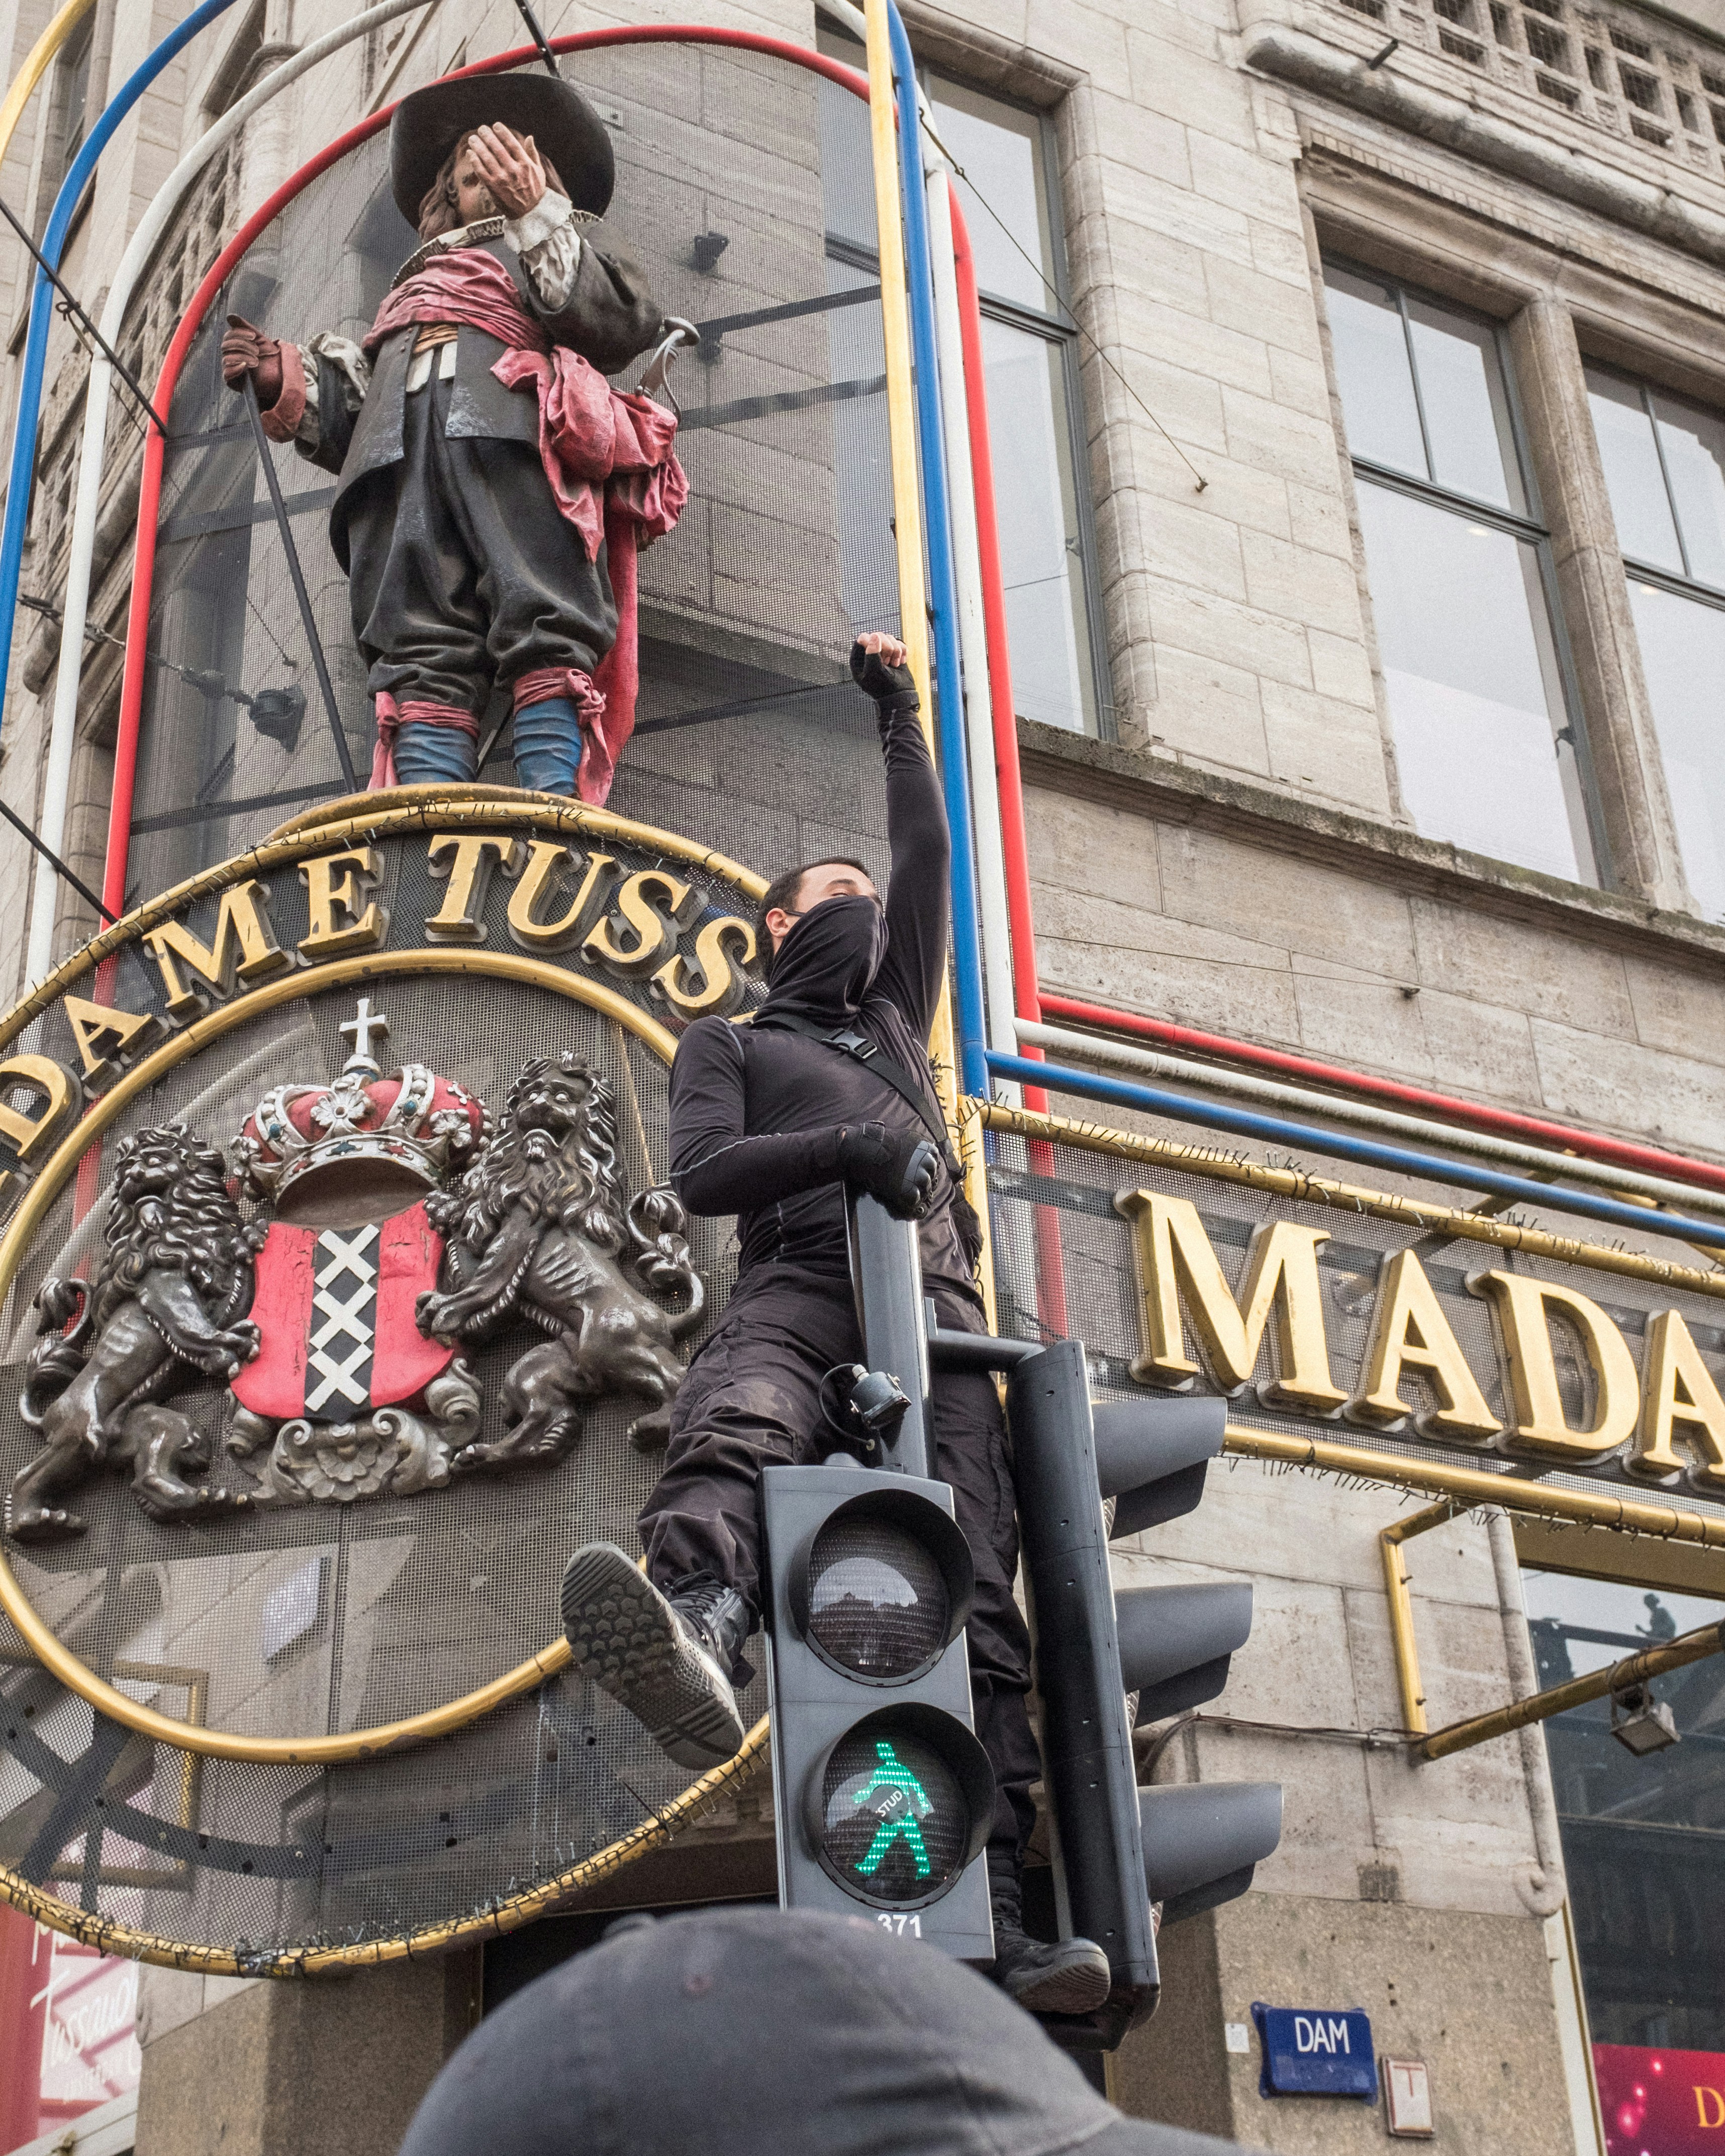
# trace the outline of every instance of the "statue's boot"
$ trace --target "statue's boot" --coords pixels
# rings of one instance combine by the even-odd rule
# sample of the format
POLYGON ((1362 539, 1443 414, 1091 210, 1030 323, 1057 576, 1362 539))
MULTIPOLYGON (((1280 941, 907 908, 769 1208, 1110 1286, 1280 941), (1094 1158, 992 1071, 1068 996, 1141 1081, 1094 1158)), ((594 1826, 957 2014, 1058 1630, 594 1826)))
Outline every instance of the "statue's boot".
POLYGON ((692 1580, 668 1599, 619 1548, 593 1542, 577 1551, 566 1568, 560 1596, 564 1629, 576 1666, 635 1716, 673 1762, 703 1772, 735 1756, 746 1733, 730 1676, 749 1628, 748 1609, 734 1589, 704 1579, 692 1580))
POLYGON ((514 715, 512 732, 513 755, 518 783, 526 789, 572 798, 583 747, 576 705, 569 696, 554 696, 521 706, 514 715))

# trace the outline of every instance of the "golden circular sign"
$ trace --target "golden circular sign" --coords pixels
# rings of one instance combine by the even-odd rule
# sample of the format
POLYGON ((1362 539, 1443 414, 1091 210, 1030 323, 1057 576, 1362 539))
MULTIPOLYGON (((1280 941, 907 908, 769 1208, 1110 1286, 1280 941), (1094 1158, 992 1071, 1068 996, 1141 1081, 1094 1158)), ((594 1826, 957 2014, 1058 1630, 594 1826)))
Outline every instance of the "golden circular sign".
MULTIPOLYGON (((385 980, 404 983, 390 998, 399 1020, 405 999, 428 1062, 440 1051, 478 1091, 465 1095, 454 1080, 438 1080, 437 1104, 447 1117, 449 1097, 466 1102, 478 1134, 470 1162, 483 1155, 493 1127, 482 1101, 535 1046, 587 1060, 595 1077, 606 1069, 619 1116, 625 1099, 633 1115, 632 1178, 663 1145, 663 1092, 648 1074, 669 1066, 679 1025, 708 1010, 730 1015, 754 989, 744 971, 753 954, 752 907, 766 889, 764 879, 699 843, 578 804, 498 789, 430 788, 331 804, 284 827, 249 854, 200 872, 135 911, 69 957, 0 1022, 0 1206, 11 1199, 11 1216, 0 1236, 0 1302, 13 1303, 11 1357, 23 1354, 24 1304, 34 1301, 43 1339, 36 1356, 59 1354, 63 1319, 44 1273, 65 1274, 88 1308, 101 1300, 96 1268, 112 1255, 111 1203, 98 1212, 102 1142, 156 1140, 177 1112, 191 1125, 250 1097, 265 1070, 277 1076, 290 1040, 324 1040, 333 1026, 328 991, 362 992, 385 980), (573 1034, 557 1021, 550 998, 590 1014, 573 1034), (256 1023, 304 1004, 291 1031, 256 1023), (219 1044, 208 1070, 172 1075, 219 1044), (480 993, 454 998, 447 992, 466 982, 480 993)), ((0 1545, 0 1610, 18 1637, 9 1661, 36 1668, 35 1686, 64 1687, 51 1694, 133 1743, 160 1748, 158 1775, 181 1775, 193 1793, 201 1762, 211 1774, 289 1776, 270 1789, 293 1789, 292 1770, 372 1777, 409 1747, 429 1745, 424 1777, 473 1773, 470 1753, 446 1749, 482 1717, 536 1692, 541 1705, 516 1706, 498 1726, 512 1734, 484 1740, 501 1773, 521 1744, 520 1717, 588 1712, 571 1704, 568 1649, 561 1638, 445 1703, 390 1717, 373 1714, 363 1727, 314 1734, 259 1734, 203 1724, 208 1674, 170 1667, 176 1640, 188 1640, 187 1608, 201 1637, 232 1618, 198 1585, 199 1564, 239 1565, 273 1582, 297 1555, 343 1539, 344 1528, 320 1529, 312 1513, 266 1493, 251 1512, 199 1514, 196 1535, 176 1554, 162 1537, 182 1531, 162 1512, 126 1527, 135 1507, 123 1497, 100 1497, 90 1517, 90 1559, 66 1565, 80 1522, 62 1513, 51 1516, 59 1551, 34 1557, 45 1535, 39 1512, 32 1520, 20 1470, 0 1545), (182 1557, 193 1563, 172 1620, 153 1620, 163 1644, 141 1651, 170 1659, 145 1664, 126 1626, 93 1631, 77 1608, 89 1605, 89 1583, 108 1579, 107 1598, 145 1574, 166 1581, 182 1557), (184 1716, 163 1712, 158 1702, 185 1678, 203 1676, 203 1693, 187 1688, 184 1716), (216 1531, 221 1521, 251 1517, 271 1522, 263 1540, 216 1531), (15 1541, 33 1558, 28 1568, 8 1561, 15 1541), (21 1519, 33 1537, 14 1532, 21 1519)), ((435 1896, 366 1938, 281 1917, 278 1946, 247 1946, 260 1934, 243 1926, 238 1941, 220 1936, 233 1922, 186 1909, 191 1936, 172 1937, 158 1928, 168 1902, 157 1902, 153 1928, 148 1890, 172 1887, 176 1865, 187 1884, 205 1864, 210 1872, 253 1871, 244 1838, 226 1858, 189 1853, 218 1839, 222 1810, 187 1794, 177 1826, 171 1806, 153 1871, 146 1842, 134 1856, 82 1860, 87 1873, 81 1911, 54 1892, 50 1881, 74 1876, 80 1859, 63 1855, 45 1874, 37 1857, 0 1866, 0 1900, 105 1950, 206 1972, 289 1974, 380 1962, 512 1929, 660 1843, 753 1770, 764 1752, 767 1724, 760 1721, 737 1758, 678 1794, 664 1789, 648 1803, 649 1818, 634 1827, 601 1799, 567 1797, 565 1818, 587 1820, 557 1845, 575 1860, 535 1864, 518 1889, 518 1872, 480 1894, 454 1894, 438 1913, 435 1896), (146 1896, 136 1910, 125 1895, 114 1905, 105 1889, 135 1880, 146 1896), (90 1864, 101 1865, 104 1895, 92 1899, 90 1864)), ((453 1588, 444 1579, 465 1522, 503 1540, 500 1562, 515 1581, 538 1578, 547 1533, 518 1472, 485 1485, 500 1491, 483 1520, 465 1508, 429 1515, 427 1529, 385 1521, 352 1543, 356 1553, 411 1548, 449 1614, 450 1595, 467 1589, 465 1563, 453 1588)), ((626 1473, 612 1451, 612 1435, 593 1467, 583 1464, 559 1483, 553 1521, 612 1517, 644 1469, 638 1457, 626 1473)), ((417 1707, 444 1661, 434 1652, 409 1681, 367 1660, 368 1650, 330 1648, 330 1719, 335 1719, 334 1656, 347 1650, 342 1686, 357 1685, 361 1705, 417 1707)), ((194 1649, 178 1661, 208 1661, 239 1704, 224 1709, 223 1720, 257 1718, 240 1676, 256 1658, 252 1640, 231 1666, 194 1649)), ((263 1180, 249 1186, 264 1208, 241 1227, 260 1251, 283 1218, 299 1235, 312 1235, 291 1213, 279 1214, 263 1180)), ((489 1434, 495 1419, 495 1384, 484 1372, 515 1355, 520 1329, 475 1357, 489 1434)), ((261 1472, 233 1438, 234 1419, 248 1413, 234 1374, 235 1397, 205 1447, 227 1448, 254 1477, 261 1472)), ((254 1137, 270 1102, 308 1093, 336 1105, 345 1076, 326 1086, 275 1086, 246 1122, 254 1137)), ((456 1650, 470 1665, 509 1639, 510 1625, 489 1620, 456 1650)), ((154 1799, 122 1796, 112 1838, 139 1840, 139 1822, 154 1799)), ((279 1878, 292 1880, 305 1831, 283 1817, 279 1878)), ((320 1702, 288 1684, 257 1696, 291 1725, 295 1697, 303 1709, 320 1702)), ((13 1464, 41 1457, 13 1415, 8 1444, 13 1464)), ((88 1358, 105 1320, 85 1326, 81 1316, 70 1326, 88 1358)), ((463 1139, 456 1142, 442 1189, 461 1186, 463 1139)), ((630 1794, 642 1769, 625 1762, 615 1773, 630 1794)), ((214 1492, 222 1505, 234 1502, 242 1473, 214 1492)), ((712 1248, 701 1265, 718 1265, 721 1245, 703 1229, 712 1248)), ((342 1502, 331 1521, 353 1517, 352 1504, 342 1502)), ((149 1589, 166 1614, 166 1584, 149 1589)), ((429 1147, 429 1110, 418 1138, 429 1147)), ((347 1024, 358 1057, 367 1048, 347 1024)), ((270 1856, 269 1828, 256 1853, 270 1856)), ((315 1851, 304 1848, 315 1887, 315 1851)), ((41 1417, 24 1413, 45 1440, 41 1417)), ((203 1144, 184 1124, 187 1144, 203 1144)), ((113 1463, 132 1465, 121 1448, 113 1463)), ((528 1600, 543 1602, 536 1584, 528 1600)))

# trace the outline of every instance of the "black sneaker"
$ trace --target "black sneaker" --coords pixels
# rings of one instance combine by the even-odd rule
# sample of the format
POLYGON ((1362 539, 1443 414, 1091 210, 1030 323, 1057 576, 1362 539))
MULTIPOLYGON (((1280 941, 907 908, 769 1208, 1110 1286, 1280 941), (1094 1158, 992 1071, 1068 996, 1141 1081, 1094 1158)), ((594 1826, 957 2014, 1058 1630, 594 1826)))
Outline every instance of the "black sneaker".
POLYGON ((1050 1944, 1033 1939, 1023 1931, 1004 1924, 996 1916, 994 1979, 1022 2008, 1038 2015, 1086 2015, 1104 2005, 1112 1986, 1111 1973, 1102 1949, 1089 1940, 1076 1938, 1050 1944))
MULTIPOLYGON (((711 1589, 690 1595, 688 1611, 661 1594, 624 1551, 607 1543, 593 1543, 577 1551, 566 1568, 560 1595, 564 1628, 576 1666, 636 1717, 673 1763, 701 1773, 734 1757, 746 1736, 726 1660, 714 1650, 730 1612, 703 1610, 701 1601, 717 1599, 711 1589)), ((734 1590, 719 1589, 738 1604, 734 1590)))
POLYGON ((991 1907, 996 1948, 993 1979, 1022 2008, 1038 2015, 1086 2015, 1104 2005, 1112 1987, 1111 1972, 1105 1953, 1094 1942, 1078 1937, 1049 1944, 1029 1937, 1022 1928, 1022 1871, 1007 1853, 991 1846, 988 1858, 991 1907))

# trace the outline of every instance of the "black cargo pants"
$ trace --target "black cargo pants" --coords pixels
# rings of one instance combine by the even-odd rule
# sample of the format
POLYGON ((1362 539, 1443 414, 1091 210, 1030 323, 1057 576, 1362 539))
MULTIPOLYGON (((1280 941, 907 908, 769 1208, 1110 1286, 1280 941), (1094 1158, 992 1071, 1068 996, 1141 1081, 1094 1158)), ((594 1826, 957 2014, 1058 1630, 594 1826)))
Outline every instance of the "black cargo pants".
MULTIPOLYGON (((814 1463, 833 1448, 834 1439, 821 1440, 820 1380, 833 1367, 861 1360, 862 1345, 849 1285, 816 1286, 791 1268, 767 1267, 734 1298, 718 1328, 698 1352, 675 1405, 664 1471, 639 1521, 650 1578, 664 1591, 692 1573, 707 1573, 738 1590, 758 1622, 762 1600, 757 1481, 762 1466, 814 1463)), ((1012 1594, 1019 1554, 1015 1501, 1007 1435, 993 1382, 984 1373, 940 1373, 932 1380, 936 1473, 952 1487, 957 1519, 974 1558, 978 1598, 967 1629, 976 1731, 993 1766, 999 1792, 990 1846, 1019 1861, 1034 1819, 1029 1790, 1041 1767, 1025 1704, 1031 1680, 1029 1631, 1012 1594)), ((979 1306, 960 1289, 928 1282, 942 1327, 975 1333, 985 1329, 979 1306)))

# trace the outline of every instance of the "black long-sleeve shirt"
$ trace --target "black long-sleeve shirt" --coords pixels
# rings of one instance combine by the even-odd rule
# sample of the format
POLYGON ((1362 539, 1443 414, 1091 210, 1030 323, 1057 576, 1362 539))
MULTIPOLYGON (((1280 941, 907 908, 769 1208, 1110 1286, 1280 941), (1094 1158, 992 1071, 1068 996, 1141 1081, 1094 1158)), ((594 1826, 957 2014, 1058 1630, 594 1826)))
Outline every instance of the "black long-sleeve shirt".
MULTIPOLYGON (((741 1248, 737 1294, 767 1266, 788 1267, 824 1286, 849 1280, 845 1204, 837 1158, 839 1128, 866 1121, 927 1137, 928 1126, 896 1090, 844 1052, 795 1033, 700 1019, 680 1040, 672 1067, 670 1091, 670 1182, 694 1213, 737 1215, 741 1248)), ((951 845, 943 800, 911 699, 880 711, 891 868, 885 908, 886 952, 859 1006, 839 982, 795 978, 794 1008, 834 1030, 849 1024, 922 1085, 937 1126, 942 1113, 928 1075, 927 1044, 946 971, 951 845)), ((955 1186, 944 1165, 920 1234, 924 1276, 971 1286, 972 1273, 952 1216, 955 1186)), ((788 937, 773 972, 768 1011, 782 995, 790 1003, 795 941, 809 916, 788 937)))

